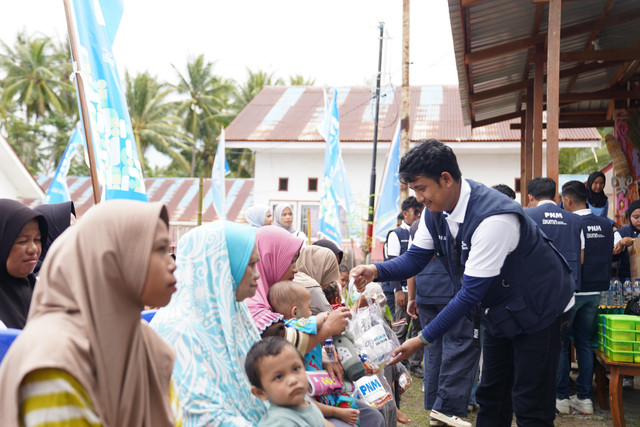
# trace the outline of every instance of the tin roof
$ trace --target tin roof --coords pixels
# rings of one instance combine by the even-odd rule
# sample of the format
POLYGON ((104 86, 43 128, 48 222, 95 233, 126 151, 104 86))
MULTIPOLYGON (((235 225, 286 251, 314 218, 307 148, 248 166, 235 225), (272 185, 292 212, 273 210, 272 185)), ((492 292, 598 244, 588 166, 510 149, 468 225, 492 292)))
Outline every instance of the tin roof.
MULTIPOLYGON (((193 223, 197 222, 197 214, 199 183, 199 178, 145 178, 145 185, 149 201, 163 203, 167 206, 170 222, 174 223, 178 222, 193 223)), ((225 179, 226 191, 227 219, 233 221, 244 222, 244 211, 253 204, 253 195, 254 179, 225 179)), ((66 177, 71 197, 74 202, 78 217, 82 216, 94 204, 91 183, 89 177, 66 177)), ((204 179, 203 216, 203 221, 212 221, 219 218, 212 206, 211 179, 204 179)), ((52 177, 40 177, 37 182, 44 188, 48 188, 52 177)), ((41 200, 32 200, 24 202, 33 207, 41 203, 41 200)))
MULTIPOLYGON (((464 122, 477 127, 519 116, 525 107, 523 97, 527 88, 533 84, 533 57, 536 44, 544 46, 548 28, 548 7, 546 3, 527 0, 448 0, 464 122)), ((637 0, 582 0, 562 2, 560 61, 560 127, 572 127, 588 123, 593 126, 612 126, 613 100, 638 98, 638 91, 634 82, 640 62, 640 6, 637 0), (628 96, 620 96, 621 91, 630 92, 628 96)), ((546 61, 546 49, 543 54, 546 61)))
MULTIPOLYGON (((323 88, 296 86, 273 86, 265 88, 242 110, 225 131, 226 142, 325 142, 317 129, 324 117, 324 105, 323 88)), ((510 124, 519 122, 519 118, 475 129, 465 124, 457 86, 411 86, 410 138, 413 142, 428 138, 434 138, 444 142, 457 142, 520 141, 520 131, 510 129, 510 124)), ((337 87, 341 142, 369 142, 373 140, 374 125, 375 91, 368 87, 337 87)), ((378 136, 378 142, 391 141, 400 115, 401 89, 397 87, 383 87, 381 91, 378 136)), ((601 137, 595 128, 560 129, 560 141, 600 141, 601 137)))

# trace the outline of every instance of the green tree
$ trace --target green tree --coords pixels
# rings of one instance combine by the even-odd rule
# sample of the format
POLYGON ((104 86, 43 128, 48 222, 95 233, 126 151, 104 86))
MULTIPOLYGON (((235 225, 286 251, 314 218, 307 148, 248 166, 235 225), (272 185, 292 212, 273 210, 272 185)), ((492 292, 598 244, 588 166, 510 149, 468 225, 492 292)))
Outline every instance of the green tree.
POLYGON ((137 144, 142 165, 148 173, 152 170, 145 166, 144 155, 149 146, 153 146, 156 150, 171 157, 179 169, 184 173, 189 172, 189 163, 182 153, 192 151, 192 142, 182 127, 180 118, 176 114, 176 103, 166 101, 172 90, 166 85, 158 83, 148 72, 140 73, 132 77, 126 71, 125 76, 125 83, 126 97, 134 135, 137 144))
POLYGON ((4 73, 2 80, 3 91, 1 100, 3 104, 18 103, 24 111, 25 126, 30 127, 33 138, 25 138, 21 152, 24 163, 30 170, 34 171, 36 152, 40 142, 38 138, 39 131, 37 123, 50 113, 65 114, 68 110, 68 105, 60 94, 66 91, 73 91, 73 85, 68 81, 64 81, 61 77, 64 73, 65 63, 67 59, 49 38, 44 36, 29 36, 24 33, 18 33, 14 47, 0 41, 3 51, 0 55, 0 66, 4 73))
POLYGON ((602 137, 602 140, 599 147, 594 149, 588 148, 561 148, 559 151, 559 174, 587 174, 600 169, 609 163, 611 159, 604 141, 604 135, 611 133, 611 128, 599 128, 598 130, 602 137))
POLYGON ((316 80, 313 78, 307 78, 299 74, 297 74, 289 76, 289 85, 294 86, 310 86, 314 85, 316 80))
POLYGON ((228 124, 234 116, 233 110, 231 105, 235 88, 231 81, 214 75, 212 71, 213 63, 206 61, 203 54, 188 60, 186 73, 182 73, 174 66, 178 76, 178 83, 174 86, 181 99, 178 103, 178 113, 182 118, 184 127, 193 140, 190 176, 196 176, 196 166, 205 173, 207 167, 211 167, 208 163, 212 154, 215 153, 216 140, 222 126, 228 124))
POLYGON ((248 77, 246 81, 238 87, 239 89, 237 94, 235 106, 237 111, 241 111, 265 86, 276 85, 283 85, 284 81, 280 78, 276 78, 273 73, 269 73, 265 71, 259 70, 255 72, 247 68, 248 77))

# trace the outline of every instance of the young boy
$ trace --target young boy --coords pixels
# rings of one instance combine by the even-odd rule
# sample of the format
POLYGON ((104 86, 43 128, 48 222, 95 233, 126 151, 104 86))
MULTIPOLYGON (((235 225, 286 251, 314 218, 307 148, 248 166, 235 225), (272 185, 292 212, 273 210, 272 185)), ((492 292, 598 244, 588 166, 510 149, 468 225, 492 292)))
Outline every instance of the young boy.
MULTIPOLYGON (((283 315, 285 319, 285 325, 308 334, 316 334, 328 316, 326 312, 315 316, 311 316, 311 297, 309 291, 302 285, 289 281, 281 281, 271 287, 268 294, 268 300, 274 311, 283 315)), ((358 423, 359 412, 354 400, 347 395, 340 394, 336 396, 332 395, 322 396, 318 405, 323 415, 328 418, 335 417, 351 425, 358 423), (342 404, 349 407, 337 407, 342 404)), ((306 370, 313 371, 322 370, 322 349, 320 343, 305 355, 306 370)), ((356 352, 354 348, 351 352, 341 351, 336 341, 337 353, 344 356, 341 362, 347 374, 351 371, 351 367, 361 363, 358 357, 348 357, 356 352)))
POLYGON ((308 385, 304 367, 304 360, 295 347, 280 337, 267 337, 253 345, 247 355, 245 362, 245 369, 251 385, 251 393, 262 400, 268 400, 271 404, 267 415, 260 421, 259 426, 280 427, 315 427, 334 426, 330 422, 325 420, 317 406, 306 395, 308 385))

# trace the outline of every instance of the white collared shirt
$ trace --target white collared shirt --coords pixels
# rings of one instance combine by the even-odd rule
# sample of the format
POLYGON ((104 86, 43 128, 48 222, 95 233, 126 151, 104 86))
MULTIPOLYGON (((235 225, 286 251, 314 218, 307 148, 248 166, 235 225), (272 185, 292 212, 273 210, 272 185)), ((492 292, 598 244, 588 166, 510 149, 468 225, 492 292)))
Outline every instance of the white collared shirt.
MULTIPOLYGON (((475 277, 493 277, 499 275, 507 255, 515 250, 519 242, 520 234, 520 222, 517 214, 508 213, 486 217, 478 226, 471 237, 471 247, 465 267, 464 274, 475 277)), ((460 226, 464 221, 471 192, 471 187, 465 179, 461 177, 461 187, 458 201, 451 213, 444 212, 451 235, 456 238, 460 226)), ((420 221, 419 227, 412 243, 421 248, 429 250, 434 250, 433 239, 424 221, 420 221)))
MULTIPOLYGON (((400 241, 398 235, 394 232, 389 234, 388 235, 387 243, 384 247, 387 257, 391 256, 392 257, 396 257, 400 255, 401 247, 400 241)), ((404 229, 410 232, 410 226, 403 220, 399 227, 404 229)))

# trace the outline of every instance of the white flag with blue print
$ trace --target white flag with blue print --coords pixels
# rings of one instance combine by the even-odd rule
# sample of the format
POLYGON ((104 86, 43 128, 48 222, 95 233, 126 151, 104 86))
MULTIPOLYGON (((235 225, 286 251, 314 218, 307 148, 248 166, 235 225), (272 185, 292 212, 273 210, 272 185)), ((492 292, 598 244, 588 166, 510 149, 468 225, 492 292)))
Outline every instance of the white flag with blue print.
POLYGON ((380 240, 385 241, 389 230, 396 228, 397 216, 400 211, 400 186, 399 175, 401 127, 400 126, 401 121, 399 119, 397 127, 388 152, 383 175, 381 188, 379 193, 377 206, 374 219, 375 229, 374 235, 380 240))
POLYGON ((225 194, 226 190, 225 183, 225 177, 229 172, 229 170, 225 155, 225 132, 223 127, 220 134, 217 148, 212 169, 212 177, 211 189, 213 205, 218 215, 219 219, 226 219, 226 199, 225 194))

